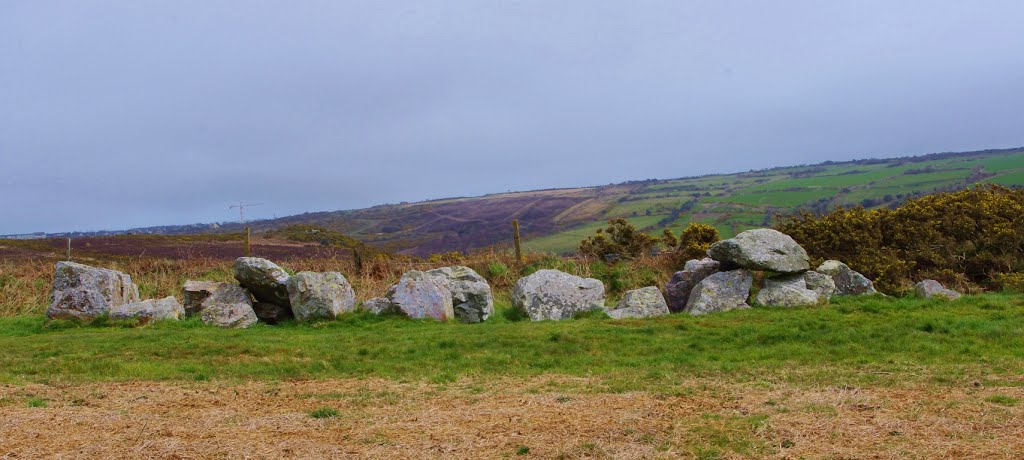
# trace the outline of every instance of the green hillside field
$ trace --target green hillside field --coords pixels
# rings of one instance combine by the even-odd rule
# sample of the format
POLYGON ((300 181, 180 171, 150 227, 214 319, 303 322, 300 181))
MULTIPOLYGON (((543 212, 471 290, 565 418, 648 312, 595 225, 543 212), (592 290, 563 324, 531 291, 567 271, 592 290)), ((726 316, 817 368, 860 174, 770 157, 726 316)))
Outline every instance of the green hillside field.
POLYGON ((692 221, 716 226, 724 238, 745 230, 770 225, 775 215, 791 213, 799 209, 826 210, 836 206, 862 205, 869 208, 888 206, 917 195, 964 188, 974 184, 993 183, 1008 186, 1024 186, 1024 150, 986 154, 952 155, 935 159, 909 158, 785 168, 737 174, 668 180, 644 184, 631 191, 602 198, 612 204, 595 221, 562 229, 551 234, 527 239, 529 249, 558 253, 573 252, 582 238, 591 235, 607 218, 624 217, 650 234, 660 234, 663 228, 679 230, 692 221), (690 208, 683 212, 672 213, 691 200, 690 208))

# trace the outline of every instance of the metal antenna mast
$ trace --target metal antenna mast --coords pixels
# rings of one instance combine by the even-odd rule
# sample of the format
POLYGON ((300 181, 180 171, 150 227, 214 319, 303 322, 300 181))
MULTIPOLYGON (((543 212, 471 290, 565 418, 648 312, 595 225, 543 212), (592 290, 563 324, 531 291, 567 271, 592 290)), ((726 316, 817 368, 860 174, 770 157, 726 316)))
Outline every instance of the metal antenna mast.
POLYGON ((239 210, 240 224, 243 225, 245 224, 245 218, 244 213, 246 208, 262 205, 263 203, 246 204, 240 201, 237 205, 230 205, 228 210, 237 208, 239 210))

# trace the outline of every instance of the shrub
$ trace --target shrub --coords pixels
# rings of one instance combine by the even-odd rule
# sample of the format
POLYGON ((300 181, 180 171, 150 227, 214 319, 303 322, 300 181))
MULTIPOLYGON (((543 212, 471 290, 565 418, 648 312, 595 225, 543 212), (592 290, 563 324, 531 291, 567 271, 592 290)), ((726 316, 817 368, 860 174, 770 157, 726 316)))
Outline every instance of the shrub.
POLYGON ((699 259, 705 257, 708 249, 712 244, 720 240, 718 229, 710 225, 691 222, 682 232, 679 239, 679 255, 687 260, 692 259, 699 259))
POLYGON ((674 268, 680 267, 688 260, 706 257, 706 252, 710 245, 720 240, 719 232, 715 227, 706 224, 690 222, 678 238, 668 229, 663 230, 662 241, 667 247, 673 249, 666 254, 670 265, 674 268))
POLYGON ((465 258, 462 252, 456 251, 452 251, 445 253, 436 253, 431 255, 428 260, 430 263, 439 264, 455 265, 456 264, 463 265, 465 258))
POLYGON ((603 259, 610 255, 617 255, 624 258, 633 258, 650 253, 654 246, 658 242, 657 238, 642 232, 624 218, 610 219, 608 227, 596 230, 596 234, 583 240, 580 244, 579 251, 582 255, 603 259))
POLYGON ((1024 190, 991 185, 984 185, 965 190, 924 196, 910 200, 895 209, 840 208, 821 216, 805 212, 780 218, 777 229, 790 235, 808 251, 816 264, 825 259, 839 259, 874 280, 879 289, 892 293, 905 292, 919 279, 930 278, 967 290, 979 285, 994 288, 1007 281, 1013 282, 1014 276, 1008 274, 1024 272, 1024 190))
POLYGON ((1000 288, 1004 290, 1024 293, 1024 273, 1018 272, 1013 273, 1002 273, 994 277, 995 284, 1000 288))

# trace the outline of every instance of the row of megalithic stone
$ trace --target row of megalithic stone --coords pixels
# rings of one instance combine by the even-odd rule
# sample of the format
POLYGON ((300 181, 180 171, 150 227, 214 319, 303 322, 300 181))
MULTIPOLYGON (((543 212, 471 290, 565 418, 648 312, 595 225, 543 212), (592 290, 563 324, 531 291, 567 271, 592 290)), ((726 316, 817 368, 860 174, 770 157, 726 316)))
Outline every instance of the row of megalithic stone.
MULTIPOLYGON (((126 273, 69 262, 58 262, 53 287, 53 302, 46 314, 51 318, 85 320, 106 316, 115 319, 134 319, 144 323, 155 320, 175 320, 196 314, 206 323, 224 327, 244 328, 262 321, 271 325, 292 317, 299 321, 332 319, 359 308, 375 314, 395 313, 415 319, 456 320, 468 323, 485 322, 494 312, 492 289, 484 278, 468 267, 456 266, 405 273, 384 297, 370 299, 357 305, 356 294, 347 279, 338 272, 302 272, 292 275, 267 259, 244 257, 236 260, 233 271, 238 284, 206 281, 187 281, 183 287, 182 304, 173 296, 160 299, 140 300, 138 288, 126 273)), ((753 282, 752 270, 766 272, 765 282, 754 299, 758 305, 787 307, 826 304, 833 295, 856 295, 877 294, 871 281, 839 261, 830 260, 811 271, 807 252, 789 236, 770 229, 754 229, 711 245, 707 258, 687 261, 684 270, 675 273, 663 291, 654 286, 628 291, 615 308, 606 309, 604 284, 597 279, 583 278, 555 270, 540 270, 518 280, 512 291, 513 307, 523 311, 534 321, 568 319, 581 312, 604 309, 614 319, 653 317, 681 311, 694 315, 748 308, 753 282)), ((955 299, 959 294, 927 279, 916 286, 919 296, 955 299)))

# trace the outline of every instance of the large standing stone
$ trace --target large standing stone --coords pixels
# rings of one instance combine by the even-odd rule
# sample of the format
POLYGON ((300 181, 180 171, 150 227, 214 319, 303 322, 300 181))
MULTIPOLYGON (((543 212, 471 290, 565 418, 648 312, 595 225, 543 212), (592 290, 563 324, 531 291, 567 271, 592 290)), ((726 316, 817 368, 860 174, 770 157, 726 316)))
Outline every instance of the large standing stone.
POLYGON ((289 275, 281 267, 266 259, 250 257, 242 257, 237 259, 234 265, 234 276, 241 286, 249 290, 258 301, 266 302, 285 307, 291 307, 287 285, 289 275))
POLYGON ((486 320, 494 311, 492 290, 486 280, 475 271, 465 266, 455 266, 451 267, 444 267, 428 271, 429 275, 440 278, 448 286, 451 293, 455 317, 465 323, 478 323, 486 320))
POLYGON ((873 294, 877 293, 871 281, 860 273, 853 270, 845 264, 836 260, 827 260, 818 267, 816 271, 831 276, 836 286, 836 295, 856 295, 873 294))
POLYGON ((836 293, 836 285, 831 276, 815 271, 808 271, 803 274, 806 287, 816 292, 820 299, 828 300, 836 293))
MULTIPOLYGON (((765 280, 765 287, 760 290, 756 298, 759 305, 789 307, 815 305, 822 299, 815 290, 808 289, 803 274, 798 274, 769 278, 765 280)), ((823 299, 827 302, 827 296, 823 299)))
POLYGON ((666 285, 665 289, 668 307, 671 312, 677 312, 684 311, 686 304, 693 289, 699 282, 708 276, 719 271, 720 267, 720 263, 710 258, 704 258, 699 260, 695 259, 685 263, 684 270, 674 273, 671 279, 666 285))
POLYGON ((616 308, 608 311, 608 315, 613 319, 634 318, 642 318, 666 315, 670 313, 668 306, 660 290, 657 287, 651 286, 626 292, 616 308))
POLYGON ((47 317, 56 319, 91 320, 109 313, 111 308, 140 300, 138 288, 127 274, 113 270, 93 267, 73 262, 63 261, 56 264, 52 295, 53 301, 47 311, 47 317))
POLYGON ((709 248, 708 254, 712 259, 725 263, 731 263, 750 270, 765 271, 780 273, 801 273, 809 270, 809 258, 805 250, 789 236, 773 229, 762 228, 742 232, 733 238, 717 242, 709 248))
POLYGON ((138 320, 139 324, 146 324, 153 321, 162 320, 180 320, 185 314, 185 310, 174 296, 169 296, 162 299, 153 299, 143 300, 112 307, 109 314, 109 318, 123 320, 134 319, 138 320))
POLYGON ((454 319, 452 296, 446 282, 442 279, 417 270, 404 273, 398 283, 390 288, 386 296, 393 307, 408 317, 414 319, 433 319, 444 321, 454 319))
POLYGON ((355 306, 356 298, 354 290, 345 277, 337 272, 318 273, 314 272, 299 272, 287 280, 287 288, 290 299, 291 308, 297 320, 302 321, 313 319, 333 319, 344 313, 353 311, 355 306))
POLYGON ((929 279, 926 279, 916 284, 915 288, 915 292, 918 297, 929 299, 936 298, 943 298, 949 300, 956 300, 962 296, 960 293, 945 287, 937 281, 929 279))
POLYGON ((572 318, 576 313, 600 309, 604 309, 604 287, 601 281, 590 278, 586 279, 556 270, 544 269, 518 280, 513 289, 512 298, 514 307, 525 311, 533 321, 550 320, 560 320, 572 318))
POLYGON ((245 289, 236 285, 225 283, 220 288, 212 292, 203 302, 199 313, 202 321, 207 324, 230 328, 246 328, 256 323, 258 319, 253 309, 253 303, 250 293, 245 289))
POLYGON ((753 278, 750 272, 744 269, 739 269, 725 272, 718 272, 707 277, 695 286, 687 303, 686 311, 692 315, 700 315, 708 313, 727 311, 735 309, 749 308, 747 301, 752 286, 753 278))
POLYGON ((369 299, 363 302, 361 306, 363 310, 375 315, 387 314, 396 312, 396 309, 389 299, 382 297, 378 297, 369 299))

